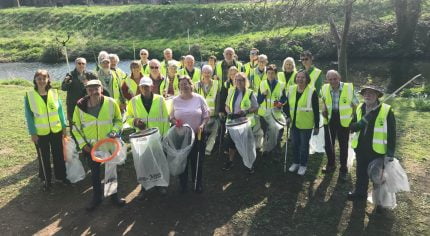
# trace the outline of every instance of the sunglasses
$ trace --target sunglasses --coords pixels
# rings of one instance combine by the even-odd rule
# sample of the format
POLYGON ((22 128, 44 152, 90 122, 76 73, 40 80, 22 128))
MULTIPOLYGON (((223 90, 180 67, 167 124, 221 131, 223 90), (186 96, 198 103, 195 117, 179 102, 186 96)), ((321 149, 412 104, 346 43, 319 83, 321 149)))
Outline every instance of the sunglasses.
POLYGON ((150 69, 159 69, 159 67, 154 66, 150 66, 150 69))
POLYGON ((85 65, 87 63, 79 62, 76 64, 81 65, 85 65))
POLYGON ((139 55, 148 55, 146 53, 142 53, 139 55))

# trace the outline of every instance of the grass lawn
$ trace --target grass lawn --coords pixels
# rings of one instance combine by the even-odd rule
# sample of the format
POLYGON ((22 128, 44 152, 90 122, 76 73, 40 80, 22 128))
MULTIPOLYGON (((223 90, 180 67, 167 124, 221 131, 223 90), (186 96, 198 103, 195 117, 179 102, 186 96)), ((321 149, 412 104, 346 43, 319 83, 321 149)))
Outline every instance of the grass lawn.
POLYGON ((229 172, 220 171, 224 159, 219 157, 216 152, 205 160, 204 169, 204 192, 200 195, 189 192, 185 194, 178 193, 178 180, 172 177, 167 196, 161 196, 156 190, 147 192, 144 200, 138 200, 138 195, 140 188, 137 184, 132 158, 129 158, 124 166, 119 167, 119 194, 125 196, 128 203, 125 207, 120 209, 111 205, 110 201, 104 201, 100 208, 90 214, 85 212, 85 206, 91 197, 91 185, 89 176, 83 181, 68 187, 55 183, 52 192, 43 192, 37 176, 36 154, 26 130, 23 111, 23 96, 25 91, 32 88, 18 85, 8 85, 0 84, 1 113, 0 125, 0 231, 5 235, 53 234, 64 235, 88 234, 171 235, 369 235, 430 235, 430 140, 430 132, 427 128, 430 118, 430 112, 416 112, 406 99, 397 99, 392 101, 397 119, 398 135, 397 154, 406 170, 411 184, 411 192, 398 194, 398 207, 386 215, 375 215, 371 204, 356 204, 346 201, 346 192, 353 188, 355 169, 351 169, 351 177, 345 183, 337 179, 338 173, 323 175, 320 168, 326 163, 325 154, 315 154, 311 156, 308 171, 305 177, 282 173, 282 163, 276 162, 269 158, 257 157, 255 175, 248 175, 242 166, 241 160, 236 158, 235 167, 229 172))

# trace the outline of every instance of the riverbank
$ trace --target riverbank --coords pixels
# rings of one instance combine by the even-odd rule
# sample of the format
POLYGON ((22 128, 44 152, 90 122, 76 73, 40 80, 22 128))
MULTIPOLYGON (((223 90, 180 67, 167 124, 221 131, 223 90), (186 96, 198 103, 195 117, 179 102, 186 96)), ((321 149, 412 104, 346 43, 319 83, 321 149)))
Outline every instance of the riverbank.
MULTIPOLYGON (((228 46, 234 47, 241 59, 246 60, 250 48, 257 47, 272 60, 283 60, 286 55, 297 57, 299 53, 305 49, 311 50, 319 58, 336 59, 336 48, 328 27, 326 17, 331 14, 342 25, 342 9, 331 2, 319 1, 303 12, 296 29, 292 30, 296 22, 297 14, 293 14, 291 18, 286 17, 287 4, 177 4, 168 6, 146 5, 106 6, 71 6, 60 8, 34 8, 6 9, 0 10, 0 62, 23 61, 33 61, 54 62, 65 61, 59 45, 54 37, 66 38, 67 32, 73 33, 68 44, 68 51, 71 59, 81 55, 93 61, 96 54, 101 50, 118 53, 122 59, 133 59, 141 48, 149 48, 152 58, 161 58, 163 48, 172 47, 175 57, 190 53, 202 61, 213 54, 221 58, 223 49, 228 46)), ((349 45, 349 55, 353 58, 396 58, 397 46, 394 41, 395 23, 390 1, 358 2, 354 9, 356 16, 353 20, 349 45)), ((423 58, 430 56, 426 33, 430 28, 430 14, 424 12, 429 7, 424 5, 423 14, 418 26, 415 52, 412 57, 423 58)))
MULTIPOLYGON (((206 158, 204 165, 205 193, 198 195, 193 193, 181 194, 177 191, 178 186, 177 179, 172 178, 166 198, 161 196, 155 191, 148 192, 145 200, 137 200, 140 188, 137 184, 132 160, 128 159, 125 165, 119 167, 119 190, 121 195, 126 197, 128 204, 123 208, 115 208, 106 200, 95 213, 87 214, 84 209, 86 204, 91 198, 90 177, 72 186, 55 185, 51 193, 41 192, 41 184, 37 177, 36 153, 25 128, 24 115, 21 109, 16 113, 16 108, 22 107, 24 91, 31 89, 31 84, 26 86, 8 85, 0 85, 0 100, 7 101, 0 108, 0 114, 7 114, 0 117, 0 152, 2 156, 0 161, 0 230, 5 234, 43 235, 62 234, 98 234, 165 235, 171 232, 187 235, 294 235, 302 234, 311 235, 430 235, 430 186, 429 182, 430 168, 430 157, 428 151, 430 144, 430 130, 425 128, 430 120, 430 112, 416 112, 405 98, 392 100, 397 120, 398 138, 396 157, 400 158, 408 174, 412 192, 398 194, 398 208, 386 215, 374 215, 372 204, 358 205, 346 201, 345 193, 353 186, 355 169, 351 170, 351 175, 345 183, 338 181, 337 172, 332 175, 323 175, 320 170, 325 164, 325 155, 317 154, 310 157, 308 170, 306 176, 301 178, 291 174, 284 174, 280 163, 258 157, 256 164, 256 173, 250 177, 243 169, 238 158, 235 168, 229 172, 221 171, 223 159, 215 154, 206 158)), ((59 92, 64 99, 65 93, 59 92)))

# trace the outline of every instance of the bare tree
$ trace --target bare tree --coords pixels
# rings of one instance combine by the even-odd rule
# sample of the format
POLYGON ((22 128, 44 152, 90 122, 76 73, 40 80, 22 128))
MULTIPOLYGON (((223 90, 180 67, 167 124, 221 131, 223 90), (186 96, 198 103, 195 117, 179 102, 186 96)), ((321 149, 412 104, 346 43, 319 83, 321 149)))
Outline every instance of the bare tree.
POLYGON ((347 47, 349 30, 352 16, 352 6, 356 0, 344 0, 343 6, 344 8, 344 24, 342 33, 339 32, 334 21, 332 17, 329 19, 331 31, 334 37, 337 48, 338 64, 338 70, 341 75, 344 81, 348 81, 347 72, 347 47))

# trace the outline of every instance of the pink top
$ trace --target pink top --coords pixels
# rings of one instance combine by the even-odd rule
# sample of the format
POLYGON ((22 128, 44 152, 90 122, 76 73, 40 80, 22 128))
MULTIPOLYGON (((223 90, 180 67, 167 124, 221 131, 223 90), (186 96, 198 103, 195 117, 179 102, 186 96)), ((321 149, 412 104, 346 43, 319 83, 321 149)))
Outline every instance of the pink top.
POLYGON ((209 117, 209 109, 207 104, 205 100, 200 94, 192 93, 193 97, 190 99, 182 99, 180 96, 176 96, 173 100, 172 112, 171 112, 169 117, 177 119, 182 120, 184 124, 187 124, 191 126, 195 133, 197 133, 199 127, 202 123, 204 119, 209 117))

